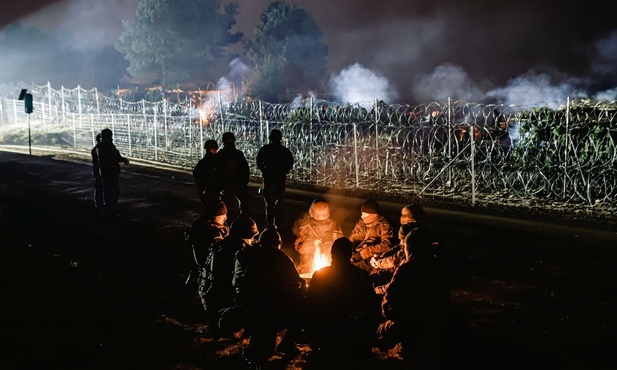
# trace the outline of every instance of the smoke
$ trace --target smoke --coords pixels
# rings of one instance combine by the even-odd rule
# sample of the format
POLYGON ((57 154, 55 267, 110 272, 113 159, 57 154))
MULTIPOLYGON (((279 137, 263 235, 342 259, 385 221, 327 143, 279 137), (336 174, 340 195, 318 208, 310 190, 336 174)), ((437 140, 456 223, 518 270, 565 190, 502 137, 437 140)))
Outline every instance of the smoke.
POLYGON ((217 90, 227 92, 230 96, 234 95, 233 100, 240 99, 245 96, 245 85, 244 81, 249 78, 252 72, 251 68, 242 62, 240 58, 237 57, 230 61, 229 66, 230 70, 227 76, 223 76, 218 80, 216 88, 217 90))
POLYGON ((551 82, 551 77, 547 74, 530 74, 514 78, 507 82, 507 86, 489 91, 487 95, 494 98, 500 103, 510 105, 526 105, 547 104, 552 107, 557 101, 564 100, 568 97, 575 98, 583 98, 587 97, 587 93, 580 88, 584 81, 570 77, 556 83, 551 82))
POLYGON ((393 103, 398 98, 398 94, 387 78, 356 63, 343 69, 340 73, 332 75, 329 82, 330 88, 330 92, 336 100, 343 103, 358 104, 366 108, 370 108, 374 103, 375 99, 382 100, 387 103, 393 103))
POLYGON ((462 67, 448 64, 437 66, 432 74, 420 76, 412 88, 412 92, 417 100, 422 102, 433 101, 443 101, 451 98, 455 100, 476 101, 483 98, 484 94, 476 84, 463 69, 462 67))

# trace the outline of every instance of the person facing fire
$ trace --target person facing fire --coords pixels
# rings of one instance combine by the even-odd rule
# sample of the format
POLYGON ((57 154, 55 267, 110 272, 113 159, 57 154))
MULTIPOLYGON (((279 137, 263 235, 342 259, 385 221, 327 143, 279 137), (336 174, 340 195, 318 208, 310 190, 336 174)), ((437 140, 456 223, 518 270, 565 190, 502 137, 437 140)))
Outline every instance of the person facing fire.
POLYGON ((370 199, 366 199, 361 206, 361 217, 356 223, 349 238, 352 243, 354 250, 352 256, 352 260, 355 265, 368 271, 372 271, 372 267, 369 262, 371 257, 388 252, 392 248, 394 241, 394 234, 392 226, 390 222, 385 216, 380 214, 380 207, 377 201, 370 199))
POLYGON ((270 131, 269 139, 269 143, 259 149, 256 159, 256 163, 262 174, 263 180, 263 193, 266 209, 266 221, 269 228, 276 227, 275 220, 285 192, 285 183, 287 175, 293 167, 294 161, 293 155, 289 149, 281 144, 282 136, 281 130, 274 129, 270 131))
POLYGON ((307 214, 298 221, 294 227, 294 233, 297 235, 294 243, 294 248, 300 255, 298 267, 298 271, 302 274, 309 273, 322 266, 315 266, 315 257, 325 265, 329 264, 331 246, 333 242, 343 235, 341 226, 330 217, 330 209, 329 205, 325 199, 320 198, 314 200, 311 205, 307 214))
POLYGON ((239 304, 243 307, 244 317, 244 328, 250 337, 250 342, 244 353, 245 360, 253 367, 262 366, 277 350, 284 353, 288 357, 296 354, 298 350, 295 344, 295 340, 300 328, 300 323, 297 314, 303 305, 306 289, 306 282, 300 276, 295 268, 293 261, 281 250, 281 235, 274 229, 266 229, 260 234, 258 243, 241 250, 237 253, 233 281, 239 304), (287 330, 280 344, 276 346, 277 334, 283 330, 287 330))
POLYGON ((215 162, 216 170, 215 175, 222 183, 222 199, 230 210, 229 218, 231 223, 241 214, 250 215, 250 209, 248 189, 248 184, 250 176, 250 167, 243 152, 235 147, 235 135, 231 132, 225 132, 222 136, 223 148, 218 151, 215 162))
MULTIPOLYGON (((256 222, 248 216, 240 215, 232 224, 230 228, 229 235, 220 242, 212 244, 206 260, 206 265, 208 284, 209 287, 205 293, 205 298, 209 312, 208 329, 208 334, 213 337, 220 336, 231 336, 232 332, 219 326, 219 321, 221 317, 221 310, 234 306, 235 290, 232 283, 234 273, 236 253, 242 249, 247 247, 253 244, 255 238, 259 233, 256 222)), ((221 201, 220 205, 225 205, 221 201)))
POLYGON ((215 206, 208 205, 203 207, 199 216, 191 225, 186 234, 186 241, 191 246, 198 273, 197 283, 199 296, 201 300, 203 307, 209 315, 211 309, 208 304, 207 292, 210 287, 211 281, 210 273, 211 269, 208 263, 208 257, 212 248, 222 242, 229 234, 229 228, 226 223, 227 217, 227 208, 223 202, 220 202, 215 206))
POLYGON ((374 294, 371 282, 367 271, 355 266, 351 263, 352 243, 347 237, 340 237, 335 240, 331 248, 332 264, 315 271, 311 278, 307 293, 306 310, 307 321, 305 327, 311 346, 319 355, 328 361, 345 360, 345 364, 349 365, 349 360, 363 360, 367 359, 376 340, 376 331, 379 320, 380 310, 378 297, 374 294))
POLYGON ((214 174, 216 169, 215 162, 218 149, 218 143, 214 140, 210 139, 205 141, 204 146, 206 152, 202 158, 198 162, 193 169, 192 172, 196 185, 197 190, 202 206, 209 204, 216 204, 220 199, 220 182, 214 174))
MULTIPOLYGON (((403 244, 404 239, 409 232, 415 228, 428 228, 426 219, 426 214, 422 206, 418 204, 409 204, 402 207, 400 217, 400 227, 398 233, 399 244, 395 246, 389 251, 383 254, 372 257, 369 262, 373 268, 372 278, 378 294, 383 294, 383 285, 389 281, 395 269, 406 259, 403 244)), ((437 249, 441 244, 433 237, 433 241, 432 245, 437 249)))
POLYGON ((406 259, 396 270, 386 289, 381 303, 382 315, 386 320, 379 325, 377 332, 380 340, 384 346, 393 346, 401 342, 401 353, 412 369, 442 369, 444 342, 449 321, 450 299, 450 269, 443 259, 437 258, 430 233, 424 228, 414 228, 405 238, 403 243, 406 259))

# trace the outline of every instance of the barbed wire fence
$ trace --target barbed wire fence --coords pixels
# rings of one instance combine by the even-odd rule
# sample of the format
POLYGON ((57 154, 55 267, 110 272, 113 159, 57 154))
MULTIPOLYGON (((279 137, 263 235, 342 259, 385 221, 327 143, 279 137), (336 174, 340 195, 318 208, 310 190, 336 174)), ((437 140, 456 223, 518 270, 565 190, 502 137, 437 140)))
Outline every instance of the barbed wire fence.
POLYGON ((0 144, 14 144, 23 139, 23 130, 31 128, 34 135, 31 145, 88 151, 95 145, 95 136, 104 128, 112 129, 116 146, 128 157, 165 164, 188 170, 204 155, 203 142, 208 139, 220 140, 223 133, 229 130, 235 134, 238 148, 243 150, 251 166, 251 174, 256 179, 261 178, 254 159, 273 128, 283 131, 284 142, 293 152, 296 162, 289 179, 296 184, 318 186, 341 191, 362 191, 402 197, 450 200, 471 205, 486 204, 543 209, 574 209, 583 214, 613 217, 617 201, 617 103, 567 99, 534 106, 480 104, 450 100, 414 106, 389 104, 379 101, 344 104, 309 98, 286 104, 273 104, 257 100, 238 101, 227 91, 204 91, 199 97, 173 102, 168 100, 131 102, 102 95, 95 89, 88 90, 81 88, 53 90, 49 83, 45 85, 16 86, 0 85, 0 144), (34 110, 28 118, 22 102, 17 99, 22 88, 27 88, 34 97, 34 110))

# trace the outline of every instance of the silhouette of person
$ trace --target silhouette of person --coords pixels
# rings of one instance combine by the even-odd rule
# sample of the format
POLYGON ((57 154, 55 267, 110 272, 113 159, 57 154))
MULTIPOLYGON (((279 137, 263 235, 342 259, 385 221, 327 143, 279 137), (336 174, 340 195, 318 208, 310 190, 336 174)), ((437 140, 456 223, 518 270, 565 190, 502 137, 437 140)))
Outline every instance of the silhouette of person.
POLYGON ((207 151, 194 167, 192 172, 196 185, 197 190, 202 206, 208 204, 216 204, 220 199, 220 183, 215 175, 216 166, 216 157, 218 149, 218 143, 214 140, 210 139, 205 141, 204 148, 207 151))
POLYGON ((289 149, 281 144, 282 136, 281 130, 274 129, 270 131, 269 140, 269 144, 264 145, 258 152, 256 159, 257 166, 262 173, 263 181, 263 193, 266 209, 266 221, 269 228, 276 227, 275 220, 285 193, 285 183, 287 175, 293 167, 294 161, 293 155, 289 149))
POLYGON ((101 142, 96 145, 96 155, 98 159, 99 169, 101 174, 103 190, 103 195, 105 208, 113 212, 117 212, 120 190, 119 181, 119 177, 121 170, 120 163, 129 164, 129 160, 121 155, 117 148, 113 143, 113 132, 109 129, 103 129, 101 132, 101 142))
POLYGON ((92 167, 92 176, 94 187, 94 192, 95 208, 104 208, 103 188, 103 184, 99 164, 97 149, 96 145, 98 145, 101 141, 101 135, 99 132, 96 136, 96 142, 95 146, 91 149, 92 167))
POLYGON ((203 206, 199 217, 193 221, 188 231, 187 241, 191 247, 193 252, 193 256, 198 270, 197 287, 199 296, 205 311, 210 315, 210 308, 208 304, 207 293, 211 284, 210 278, 211 267, 208 260, 211 249, 223 241, 229 234, 229 227, 226 222, 227 218, 227 208, 223 202, 219 202, 216 206, 203 206))
POLYGON ((425 228, 415 228, 405 238, 403 243, 406 256, 406 260, 399 265, 386 289, 382 301, 382 315, 387 320, 379 325, 378 332, 384 343, 391 345, 401 342, 402 356, 413 369, 440 369, 442 364, 444 340, 449 323, 450 285, 450 271, 442 259, 438 258, 429 233, 425 228))
POLYGON ((275 229, 266 229, 260 234, 258 243, 243 249, 237 253, 233 282, 240 304, 244 307, 245 317, 244 327, 250 338, 250 342, 244 353, 244 357, 252 367, 260 367, 275 353, 277 349, 288 357, 298 352, 295 342, 301 325, 298 315, 305 299, 306 281, 299 276, 292 260, 281 250, 281 236, 275 229), (285 335, 277 348, 277 334, 286 329, 285 335))
POLYGON ((356 361, 360 362, 368 359, 376 339, 376 331, 380 315, 379 299, 374 293, 368 272, 351 264, 352 243, 347 237, 340 237, 334 241, 331 251, 332 259, 332 264, 314 272, 308 288, 306 307, 308 320, 306 326, 307 334, 311 341, 311 347, 319 353, 319 357, 329 362, 340 360, 349 366, 349 361, 356 361))
POLYGON ((230 132, 225 132, 222 137, 223 144, 223 148, 217 152, 215 164, 216 168, 215 175, 217 179, 221 181, 222 194, 222 198, 229 210, 229 219, 231 223, 241 214, 250 215, 250 208, 248 190, 248 185, 250 174, 250 167, 243 152, 235 147, 235 143, 236 139, 234 134, 230 132))

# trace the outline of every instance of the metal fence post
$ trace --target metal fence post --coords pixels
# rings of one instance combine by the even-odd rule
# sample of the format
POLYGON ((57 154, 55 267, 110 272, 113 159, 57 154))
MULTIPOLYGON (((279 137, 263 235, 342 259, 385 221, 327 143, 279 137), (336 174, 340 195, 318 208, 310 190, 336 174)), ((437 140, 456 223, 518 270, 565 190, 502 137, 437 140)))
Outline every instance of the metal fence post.
POLYGON ((359 188, 359 173, 358 152, 358 140, 357 125, 354 121, 353 126, 353 134, 354 152, 355 170, 356 188, 359 188))

